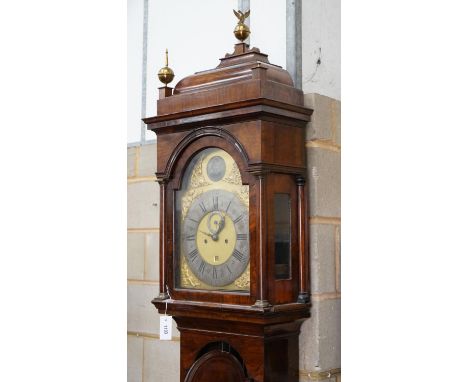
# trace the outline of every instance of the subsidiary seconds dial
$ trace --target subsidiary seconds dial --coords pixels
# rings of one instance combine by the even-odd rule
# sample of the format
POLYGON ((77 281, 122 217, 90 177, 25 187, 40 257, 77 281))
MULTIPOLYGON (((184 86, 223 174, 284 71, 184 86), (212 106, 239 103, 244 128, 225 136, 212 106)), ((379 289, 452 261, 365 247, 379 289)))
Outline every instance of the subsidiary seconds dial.
POLYGON ((183 251, 189 267, 197 278, 210 286, 217 287, 229 285, 242 275, 249 261, 249 236, 248 209, 234 193, 223 190, 213 190, 206 192, 194 199, 183 221, 183 251))

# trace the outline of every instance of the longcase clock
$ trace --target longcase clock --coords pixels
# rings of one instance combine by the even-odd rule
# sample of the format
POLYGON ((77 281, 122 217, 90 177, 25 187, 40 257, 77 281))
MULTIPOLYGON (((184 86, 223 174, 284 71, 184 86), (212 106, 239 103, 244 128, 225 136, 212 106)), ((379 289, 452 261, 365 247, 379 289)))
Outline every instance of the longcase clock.
MULTIPOLYGON (((295 89, 289 73, 280 67, 269 63, 267 55, 241 42, 235 45, 234 52, 225 56, 217 67, 182 79, 173 89, 167 86, 161 88, 157 105, 157 116, 144 119, 149 128, 157 134, 157 179, 160 185, 160 294, 152 301, 161 314, 167 311, 175 320, 181 336, 180 382, 211 381, 298 381, 298 339, 301 323, 310 316, 308 245, 308 217, 306 201, 305 127, 313 110, 304 107, 302 90, 295 89)), ((167 82, 173 78, 173 71, 164 70, 160 77, 167 82)))

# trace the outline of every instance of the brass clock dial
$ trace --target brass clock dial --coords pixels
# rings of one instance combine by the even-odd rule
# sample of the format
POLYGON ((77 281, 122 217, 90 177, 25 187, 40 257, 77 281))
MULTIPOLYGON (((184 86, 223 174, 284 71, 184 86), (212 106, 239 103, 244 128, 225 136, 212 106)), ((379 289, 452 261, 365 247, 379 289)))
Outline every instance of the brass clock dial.
POLYGON ((233 193, 223 190, 210 190, 195 198, 185 217, 183 225, 183 239, 185 248, 184 255, 189 267, 198 279, 212 286, 226 286, 235 281, 244 271, 249 261, 248 230, 248 218, 247 209, 233 193))
POLYGON ((184 174, 181 190, 177 191, 176 224, 176 250, 179 266, 176 274, 178 286, 183 288, 230 291, 248 291, 250 287, 249 207, 249 187, 242 184, 239 169, 233 158, 225 151, 215 148, 208 148, 200 152, 191 160, 184 174))

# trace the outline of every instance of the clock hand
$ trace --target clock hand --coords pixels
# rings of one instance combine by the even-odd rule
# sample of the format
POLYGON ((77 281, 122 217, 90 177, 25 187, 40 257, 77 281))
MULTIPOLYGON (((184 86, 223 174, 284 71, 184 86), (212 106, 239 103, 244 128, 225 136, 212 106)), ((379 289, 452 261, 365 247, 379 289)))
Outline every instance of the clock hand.
POLYGON ((225 225, 225 215, 221 215, 220 214, 221 218, 218 224, 217 234, 219 234, 224 227, 225 225))
POLYGON ((224 219, 222 215, 217 211, 213 211, 208 219, 207 223, 207 227, 211 234, 214 241, 218 241, 218 235, 222 226, 221 228, 221 224, 224 224, 224 219), (221 218, 219 222, 217 221, 214 222, 215 228, 214 230, 212 227, 211 221, 214 216, 218 216, 221 218))
POLYGON ((217 241, 218 239, 218 234, 217 232, 212 234, 199 230, 199 232, 207 236, 212 237, 210 238, 214 241, 217 241))
MULTIPOLYGON (((212 239, 215 241, 219 240, 218 239, 218 236, 221 231, 224 227, 224 225, 225 221, 224 216, 220 215, 221 218, 219 222, 215 222, 216 229, 214 233, 213 231, 212 239)), ((211 228, 210 231, 212 231, 211 228)))
POLYGON ((208 219, 207 223, 207 227, 211 234, 212 239, 216 241, 218 240, 218 236, 219 234, 225 226, 225 222, 226 212, 222 211, 213 211, 208 219), (215 226, 214 230, 212 226, 212 218, 216 216, 220 219, 213 222, 213 224, 215 226))
POLYGON ((213 238, 213 235, 209 233, 199 230, 199 232, 203 234, 212 238, 213 238))

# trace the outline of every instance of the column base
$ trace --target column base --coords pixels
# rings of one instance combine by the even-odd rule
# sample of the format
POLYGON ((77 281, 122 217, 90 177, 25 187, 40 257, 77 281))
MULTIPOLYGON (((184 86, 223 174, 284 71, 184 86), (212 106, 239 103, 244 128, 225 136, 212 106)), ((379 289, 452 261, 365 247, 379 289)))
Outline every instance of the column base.
POLYGON ((310 303, 310 298, 309 294, 308 294, 304 292, 300 292, 298 296, 297 302, 300 303, 310 303))

